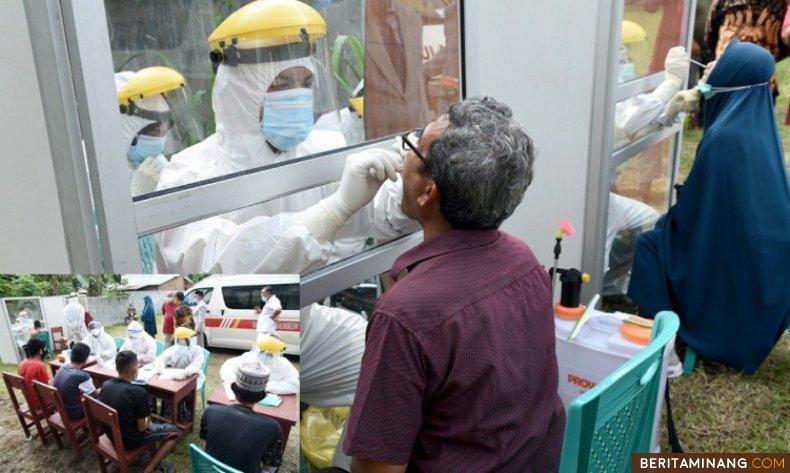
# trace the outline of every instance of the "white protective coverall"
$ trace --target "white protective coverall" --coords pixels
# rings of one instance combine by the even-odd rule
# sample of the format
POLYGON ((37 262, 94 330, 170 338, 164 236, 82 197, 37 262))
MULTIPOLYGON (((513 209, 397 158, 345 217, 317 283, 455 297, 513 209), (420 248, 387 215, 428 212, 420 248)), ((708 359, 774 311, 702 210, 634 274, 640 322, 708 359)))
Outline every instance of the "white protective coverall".
MULTIPOLYGON (((136 196, 154 191, 162 171, 167 164, 166 158, 161 154, 154 157, 147 157, 139 166, 127 157, 127 164, 132 172, 131 185, 131 196, 136 196)), ((155 122, 135 115, 121 114, 121 120, 124 145, 129 146, 140 131, 147 126, 155 122)), ((169 107, 163 97, 157 95, 135 100, 135 107, 154 112, 169 112, 169 107)), ((131 71, 123 71, 115 74, 116 87, 118 91, 135 73, 131 71)))
POLYGON ((83 306, 78 303, 76 299, 71 299, 63 310, 63 314, 66 322, 66 341, 67 345, 74 343, 82 342, 88 334, 88 331, 85 322, 85 310, 83 306))
POLYGON ((104 327, 100 327, 98 336, 90 333, 81 341, 90 347, 90 354, 96 357, 98 365, 105 368, 114 368, 115 364, 115 357, 117 353, 115 342, 112 336, 111 336, 105 332, 104 327))
POLYGON ((155 339, 145 332, 143 331, 136 336, 136 338, 127 338, 120 348, 120 351, 129 350, 135 352, 140 363, 145 364, 153 363, 156 359, 157 348, 155 339))
POLYGON ((203 348, 202 348, 191 342, 186 353, 182 353, 179 349, 178 341, 174 345, 164 350, 160 356, 156 358, 155 365, 157 372, 161 373, 164 369, 169 368, 183 370, 172 378, 175 379, 182 379, 194 374, 198 374, 197 387, 199 391, 205 381, 205 376, 202 371, 202 367, 204 362, 203 348))
POLYGON ((235 400, 235 395, 229 387, 235 381, 237 368, 243 365, 260 363, 270 369, 270 376, 266 388, 267 393, 282 394, 294 394, 299 393, 300 387, 299 372, 288 359, 279 354, 263 359, 265 355, 259 361, 260 350, 254 342, 251 350, 239 356, 226 360, 221 367, 220 374, 227 395, 230 400, 235 400))
MULTIPOLYGON (((329 262, 361 251, 367 237, 388 240, 418 230, 419 226, 401 212, 402 185, 398 182, 388 181, 381 187, 372 204, 357 212, 345 225, 334 239, 318 239, 304 223, 302 211, 331 195, 339 185, 333 184, 305 190, 291 195, 165 231, 156 235, 156 263, 158 272, 273 273, 300 273, 323 266, 329 262)), ((174 155, 160 177, 158 189, 164 189, 275 163, 341 147, 345 144, 342 134, 336 131, 314 129, 306 140, 293 149, 278 154, 271 149, 260 129, 260 118, 262 98, 277 75, 289 68, 300 66, 314 70, 312 58, 299 58, 274 63, 240 64, 235 67, 219 66, 212 94, 212 100, 217 124, 216 132, 205 140, 174 155)))

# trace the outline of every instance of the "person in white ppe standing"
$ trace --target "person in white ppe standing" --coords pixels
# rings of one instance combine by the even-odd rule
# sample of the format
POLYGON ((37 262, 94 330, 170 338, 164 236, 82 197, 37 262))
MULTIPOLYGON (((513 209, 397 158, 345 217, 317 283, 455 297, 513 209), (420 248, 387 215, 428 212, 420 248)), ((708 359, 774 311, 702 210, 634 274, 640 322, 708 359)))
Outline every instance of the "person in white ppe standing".
POLYGON ((257 365, 264 366, 270 371, 270 375, 266 390, 271 393, 278 394, 295 394, 299 392, 299 373, 290 361, 283 356, 286 345, 277 334, 258 334, 256 341, 252 346, 251 350, 239 356, 226 360, 220 368, 220 375, 229 399, 234 400, 231 384, 235 381, 235 373, 240 366, 249 365, 257 365))
POLYGON ((85 321, 85 308, 78 302, 76 298, 71 298, 63 310, 64 320, 65 318, 67 346, 71 347, 73 344, 81 342, 88 336, 88 330, 85 321))
MULTIPOLYGON (((171 153, 202 139, 202 133, 189 111, 189 101, 185 93, 186 81, 180 73, 170 68, 159 66, 145 67, 137 72, 125 71, 115 73, 115 79, 119 105, 124 143, 128 146, 126 153, 126 161, 131 173, 131 196, 136 196, 154 191, 162 171, 168 162, 164 154, 166 150, 171 153)), ((140 238, 139 243, 144 272, 149 273, 153 271, 153 238, 149 236, 140 238)))
MULTIPOLYGON (((160 177, 157 189, 164 189, 287 161, 341 147, 346 143, 341 132, 315 129, 313 117, 328 110, 339 109, 333 99, 331 75, 326 68, 326 25, 319 13, 305 3, 294 0, 259 0, 246 5, 228 17, 209 37, 212 59, 218 66, 212 97, 217 126, 215 133, 202 142, 174 155, 160 177)), ((156 234, 156 265, 159 272, 205 272, 246 273, 265 272, 298 273, 313 269, 362 249, 367 238, 389 239, 418 230, 417 224, 404 216, 400 208, 402 189, 397 174, 401 159, 397 153, 380 149, 349 156, 340 183, 311 189, 156 234), (351 217, 373 200, 386 179, 390 180, 372 206, 351 217)))
POLYGON ((155 365, 157 372, 161 373, 166 369, 172 369, 171 374, 172 379, 180 380, 192 375, 198 375, 197 388, 199 391, 205 381, 205 376, 202 371, 204 360, 203 349, 195 344, 190 339, 198 334, 193 330, 186 327, 177 327, 174 332, 174 345, 166 349, 156 358, 155 365))
POLYGON ((136 353, 139 364, 144 365, 152 363, 156 360, 156 356, 157 349, 155 339, 145 332, 141 324, 136 321, 131 321, 127 327, 127 338, 118 351, 130 350, 136 353))
POLYGON ((197 333, 197 345, 203 347, 204 339, 205 321, 209 311, 208 306, 204 299, 204 292, 200 290, 195 291, 196 304, 193 312, 193 316, 195 324, 195 330, 197 333))
POLYGON ((113 368, 117 351, 114 339, 110 335, 105 332, 104 328, 100 322, 94 320, 88 326, 88 330, 89 334, 81 341, 90 347, 90 354, 96 357, 98 365, 105 368, 113 368))
POLYGON ((256 326, 258 334, 265 333, 275 333, 277 325, 276 323, 278 318, 282 311, 282 305, 270 286, 266 286, 261 289, 261 299, 264 305, 260 314, 258 314, 258 318, 256 326))

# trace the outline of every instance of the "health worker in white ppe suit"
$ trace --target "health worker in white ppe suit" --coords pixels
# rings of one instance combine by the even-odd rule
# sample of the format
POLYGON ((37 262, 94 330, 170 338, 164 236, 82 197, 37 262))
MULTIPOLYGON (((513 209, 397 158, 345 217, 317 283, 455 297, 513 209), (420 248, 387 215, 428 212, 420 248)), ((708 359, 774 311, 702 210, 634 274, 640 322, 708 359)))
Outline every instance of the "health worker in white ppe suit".
POLYGON ((127 338, 118 351, 130 350, 136 353, 139 365, 144 365, 152 363, 155 361, 157 354, 156 340, 144 331, 142 325, 136 321, 131 321, 127 327, 127 338))
POLYGON ((71 298, 63 310, 66 328, 66 336, 67 344, 70 348, 72 344, 81 342, 89 335, 85 320, 85 308, 78 302, 76 298, 71 298))
POLYGON ((192 339, 198 334, 195 331, 186 327, 177 327, 174 332, 174 345, 166 349, 155 359, 155 365, 157 372, 162 373, 169 369, 169 377, 173 379, 180 380, 192 375, 198 375, 197 386, 199 391, 205 381, 205 376, 202 371, 204 360, 203 348, 198 346, 192 339))
POLYGON ((81 341, 90 347, 90 354, 96 357, 99 366, 107 368, 114 368, 117 351, 113 337, 106 333, 101 323, 97 321, 93 321, 88 326, 88 330, 89 334, 81 341))
MULTIPOLYGON (((674 98, 684 85, 690 62, 688 55, 683 47, 679 46, 670 49, 665 60, 665 80, 650 93, 641 94, 616 104, 615 113, 615 147, 619 147, 638 139, 663 126, 671 126, 680 121, 679 114, 683 109, 678 107, 674 98)), ((630 276, 630 269, 637 235, 652 228, 660 215, 651 205, 610 191, 605 248, 605 275, 603 285, 603 295, 625 294, 630 276)), ((615 168, 611 177, 611 182, 616 183, 618 175, 615 168)))
MULTIPOLYGON (((131 173, 131 196, 136 196, 154 191, 162 171, 168 162, 164 155, 185 148, 188 144, 200 141, 203 137, 202 132, 191 114, 186 93, 186 83, 184 77, 173 69, 161 66, 143 68, 137 72, 123 71, 115 74, 123 137, 123 141, 128 147, 126 151, 126 161, 131 173)), ((147 236, 139 239, 139 244, 144 273, 153 272, 153 237, 147 236)))
MULTIPOLYGON (((212 97, 217 126, 215 133, 202 142, 174 155, 160 177, 158 190, 278 163, 344 146, 345 140, 339 131, 316 129, 314 117, 339 108, 334 98, 326 51, 326 25, 320 14, 306 4, 295 0, 258 0, 243 7, 229 16, 209 37, 212 61, 218 66, 212 97)), ((390 239, 416 230, 419 226, 403 215, 400 206, 402 191, 397 172, 401 157, 389 150, 374 150, 348 156, 341 183, 318 187, 162 232, 156 235, 156 263, 158 272, 191 272, 255 273, 260 272, 301 273, 362 250, 367 238, 390 239)))
POLYGON ((277 394, 295 394, 299 392, 299 373, 290 361, 282 355, 287 346, 277 334, 265 334, 259 333, 250 351, 238 356, 226 360, 220 368, 220 373, 223 385, 230 400, 234 400, 235 396, 230 387, 235 380, 236 369, 243 365, 259 365, 264 366, 271 372, 266 388, 267 392, 277 394))

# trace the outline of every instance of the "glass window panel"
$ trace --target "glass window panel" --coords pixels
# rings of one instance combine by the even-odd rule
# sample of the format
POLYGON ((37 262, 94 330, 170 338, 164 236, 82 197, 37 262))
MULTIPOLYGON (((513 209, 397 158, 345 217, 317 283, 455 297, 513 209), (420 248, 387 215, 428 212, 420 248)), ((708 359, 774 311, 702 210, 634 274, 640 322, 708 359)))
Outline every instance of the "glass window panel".
POLYGON ((419 230, 419 225, 400 214, 398 197, 390 201, 389 196, 398 195, 399 182, 387 181, 372 202, 356 213, 341 227, 333 243, 324 251, 317 249, 318 243, 299 222, 301 212, 332 193, 337 187, 337 183, 305 190, 285 198, 277 199, 172 228, 140 238, 140 246, 148 249, 141 252, 144 267, 160 273, 185 272, 189 273, 210 272, 237 273, 297 273, 306 274, 419 230))
POLYGON ((22 346, 28 342, 34 332, 34 322, 38 321, 42 323, 44 329, 47 328, 43 316, 43 311, 41 307, 39 298, 23 298, 19 299, 4 299, 6 311, 8 315, 13 337, 20 354, 21 358, 25 358, 22 346))
POLYGON ((607 220, 604 266, 603 296, 610 299, 621 297, 626 294, 634 255, 636 240, 640 234, 653 228, 658 217, 667 211, 668 207, 670 186, 670 155, 673 149, 674 137, 659 143, 628 160, 616 168, 612 173, 607 220))
POLYGON ((684 0, 629 0, 625 1, 621 37, 621 54, 618 72, 618 82, 622 83, 663 70, 665 57, 670 47, 685 44, 681 36, 685 19, 684 14, 684 0))
POLYGON ((121 97, 122 103, 141 114, 124 113, 123 117, 127 155, 118 158, 131 169, 134 196, 336 149, 425 125, 460 97, 458 1, 391 0, 373 3, 362 0, 307 0, 327 22, 327 35, 311 39, 309 52, 302 43, 291 43, 275 50, 256 44, 254 49, 247 49, 239 64, 212 63, 208 53, 222 52, 220 59, 232 56, 227 45, 209 45, 207 37, 232 13, 252 2, 245 0, 104 0, 113 59, 116 76, 118 87, 143 68, 162 65, 181 73, 185 86, 152 95, 121 97), (297 130, 284 122, 297 115, 276 112, 286 100, 289 106, 307 110, 297 130))
POLYGON ((617 149, 641 138, 661 127, 656 121, 666 108, 663 103, 655 99, 648 92, 635 97, 631 97, 616 103, 613 131, 613 149, 617 149))

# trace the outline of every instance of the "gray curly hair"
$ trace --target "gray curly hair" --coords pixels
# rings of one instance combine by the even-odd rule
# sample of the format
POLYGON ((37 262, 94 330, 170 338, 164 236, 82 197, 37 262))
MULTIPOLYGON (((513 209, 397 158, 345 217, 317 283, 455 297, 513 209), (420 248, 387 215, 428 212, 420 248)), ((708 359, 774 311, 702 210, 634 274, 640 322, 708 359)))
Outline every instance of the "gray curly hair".
POLYGON ((534 173, 535 148, 531 139, 512 116, 512 111, 508 106, 490 97, 486 96, 481 98, 471 98, 451 105, 447 113, 449 124, 446 130, 431 144, 424 171, 430 174, 440 190, 440 209, 443 216, 455 229, 497 229, 503 221, 512 214, 523 198, 525 191, 532 181, 534 173))

